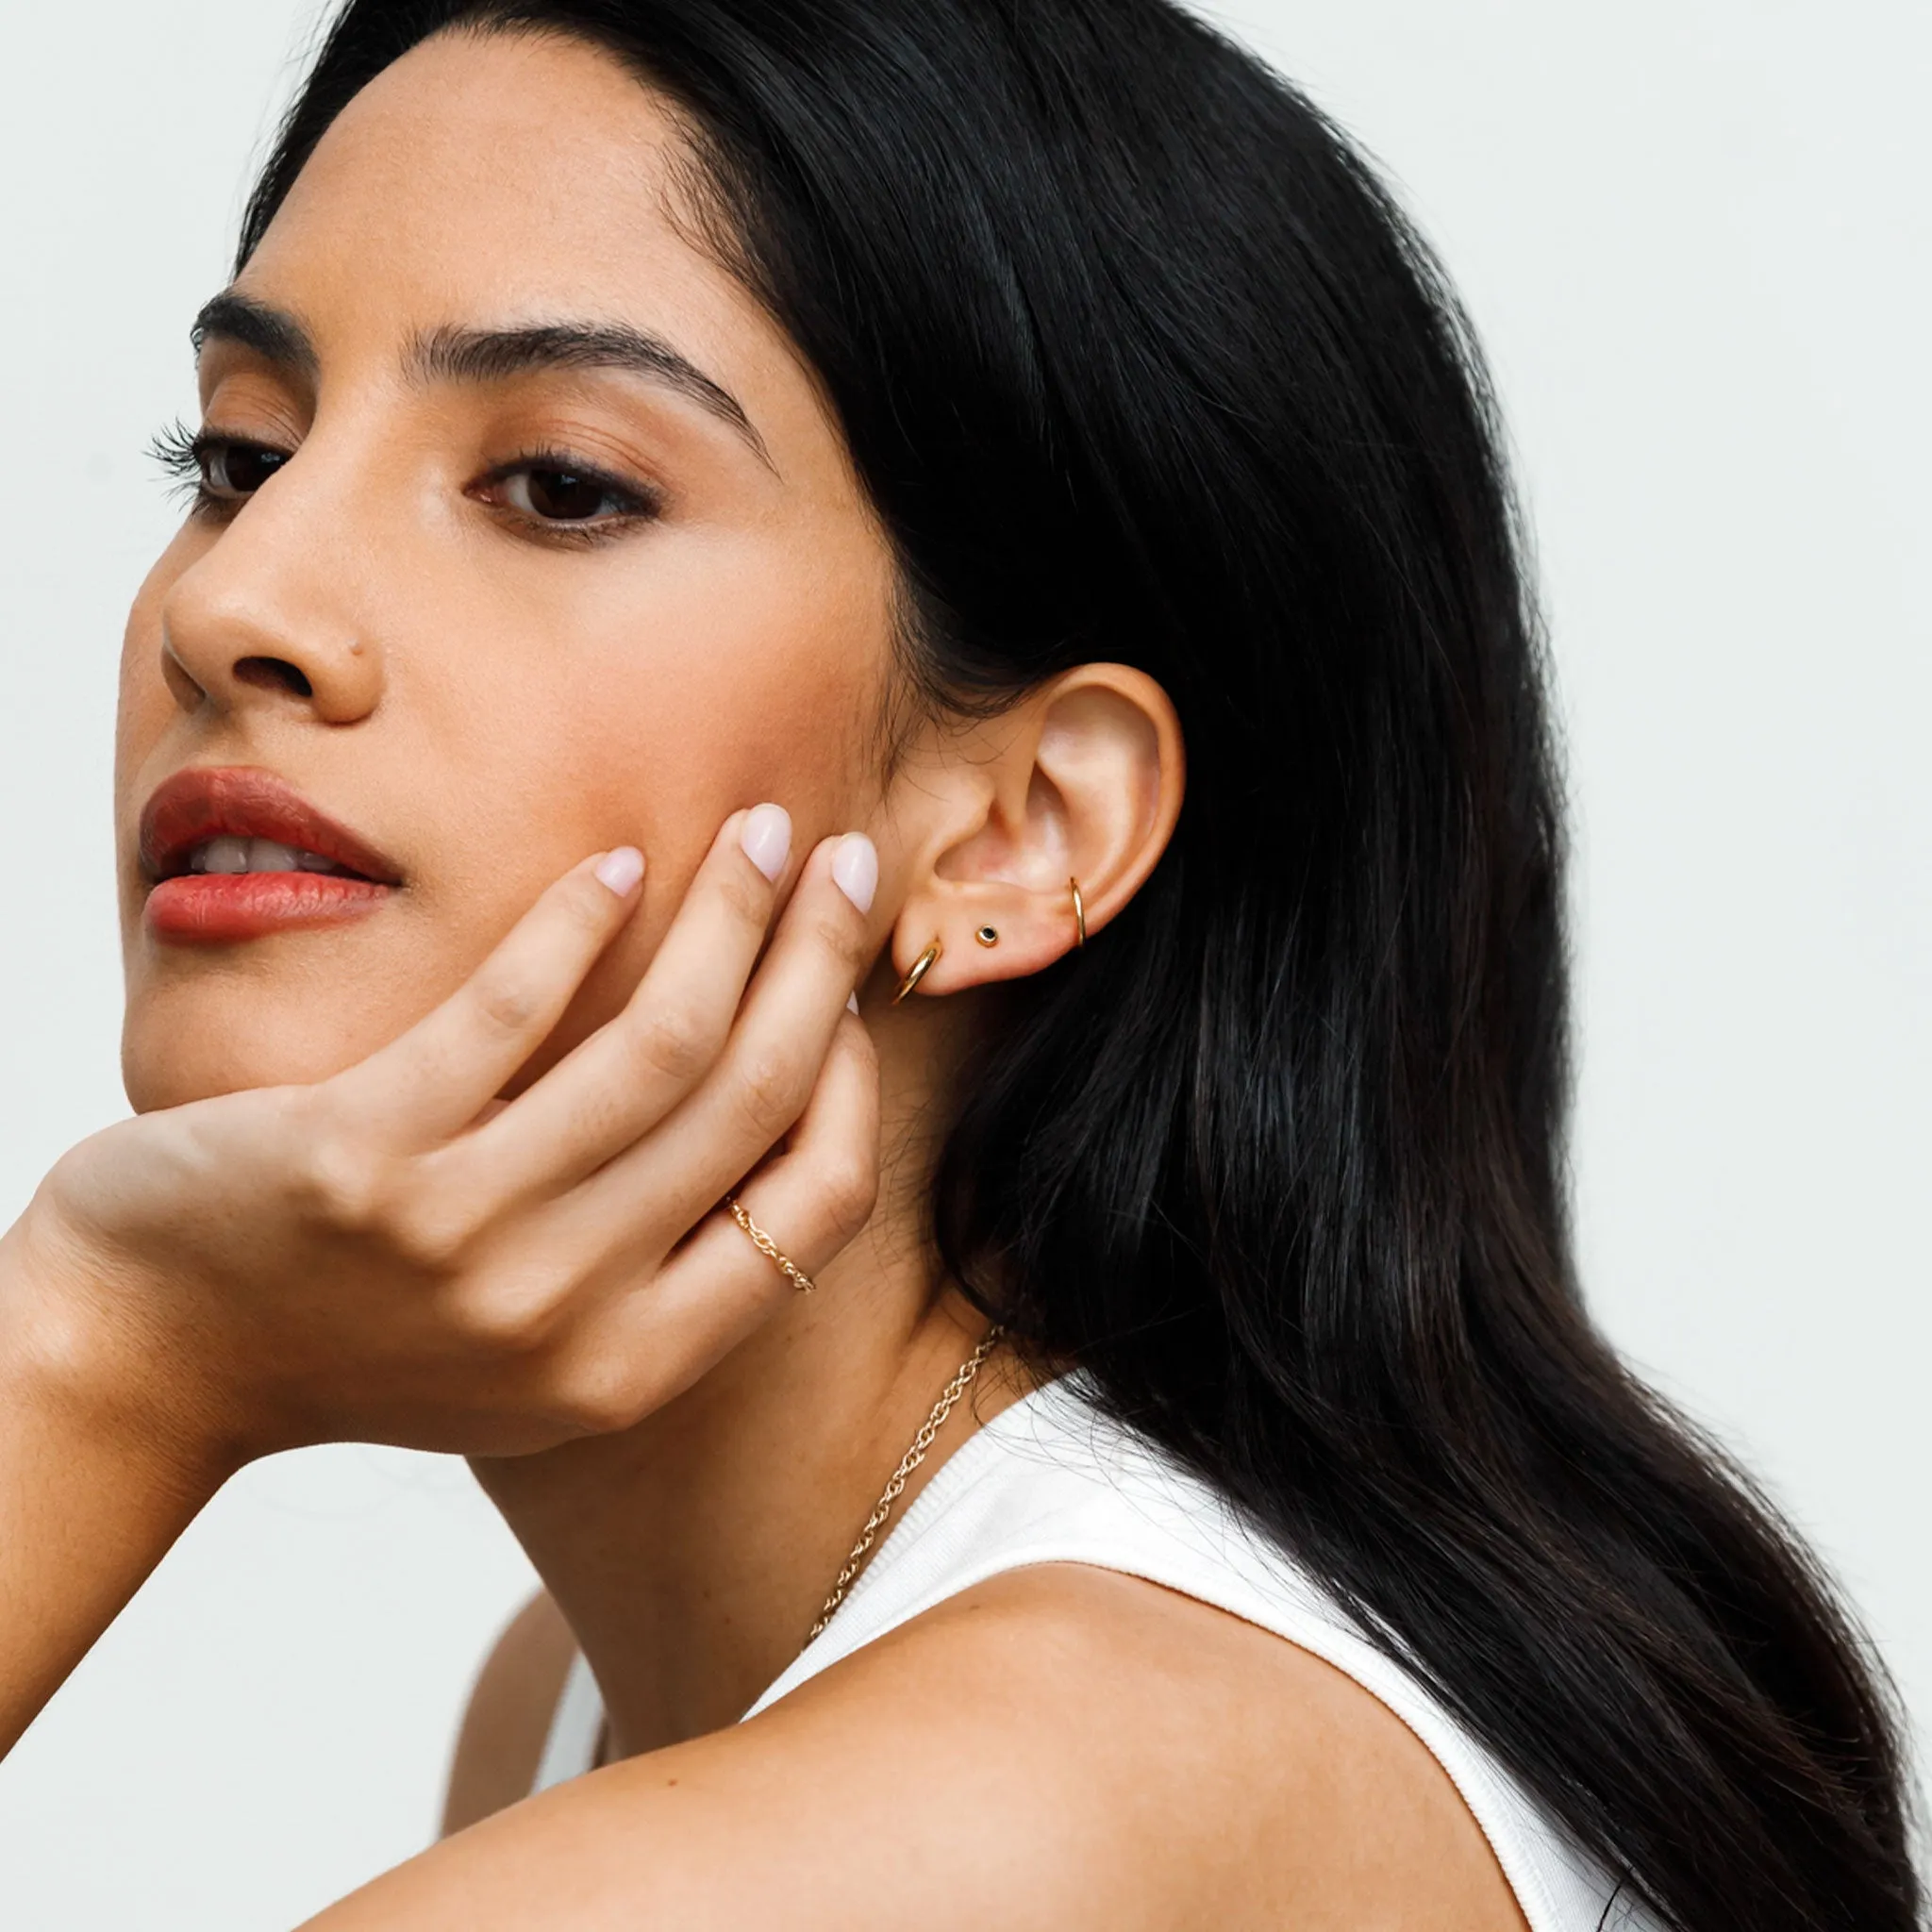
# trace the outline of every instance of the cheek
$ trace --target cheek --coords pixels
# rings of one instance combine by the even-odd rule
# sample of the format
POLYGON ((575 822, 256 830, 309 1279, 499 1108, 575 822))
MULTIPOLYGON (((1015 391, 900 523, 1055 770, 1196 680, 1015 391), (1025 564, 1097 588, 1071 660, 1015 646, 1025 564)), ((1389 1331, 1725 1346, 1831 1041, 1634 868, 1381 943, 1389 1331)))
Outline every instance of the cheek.
POLYGON ((501 760, 519 769, 516 801, 600 836, 647 838, 652 865, 695 863, 724 814, 769 797, 791 810, 801 841, 847 828, 871 796, 874 732, 889 661, 885 579, 873 545, 813 546, 808 539, 761 542, 747 535, 688 531, 642 537, 631 550, 552 573, 551 595, 533 594, 525 582, 479 600, 475 618, 497 641, 462 688, 446 676, 425 682, 420 701, 439 717, 432 735, 453 744, 486 734, 502 740, 501 760))
POLYGON ((877 781, 869 762, 886 664, 885 598, 869 566, 820 573, 776 569, 768 558, 692 558, 690 543, 675 558, 660 553, 548 606, 513 648, 491 653, 502 669, 459 697, 447 683, 425 696, 425 748, 491 740, 493 781, 471 791, 460 827, 453 824, 428 915, 460 924, 487 906, 490 931, 503 930, 553 878, 590 853, 624 841, 641 845, 648 862, 643 907, 525 1077, 532 1078, 620 1008, 639 978, 725 817, 768 798, 791 810, 798 857, 820 839, 867 822, 877 781))

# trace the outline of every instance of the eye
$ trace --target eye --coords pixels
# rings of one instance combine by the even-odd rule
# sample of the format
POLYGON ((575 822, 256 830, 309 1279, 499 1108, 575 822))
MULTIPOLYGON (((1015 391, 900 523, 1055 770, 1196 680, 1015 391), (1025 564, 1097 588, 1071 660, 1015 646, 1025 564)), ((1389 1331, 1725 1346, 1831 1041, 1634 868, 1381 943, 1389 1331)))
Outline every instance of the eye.
POLYGON ((210 495, 226 500, 250 495, 289 460, 287 453, 242 441, 206 437, 197 440, 196 453, 205 488, 210 495))
POLYGON ((158 432, 149 450, 167 475, 192 494, 198 508, 210 508, 232 506, 246 498, 290 459, 288 453, 248 441, 206 430, 192 433, 178 422, 158 432))
POLYGON ((558 454, 541 453, 523 457, 498 469, 486 480, 482 493, 537 524, 581 527, 652 516, 658 507, 653 493, 558 454))

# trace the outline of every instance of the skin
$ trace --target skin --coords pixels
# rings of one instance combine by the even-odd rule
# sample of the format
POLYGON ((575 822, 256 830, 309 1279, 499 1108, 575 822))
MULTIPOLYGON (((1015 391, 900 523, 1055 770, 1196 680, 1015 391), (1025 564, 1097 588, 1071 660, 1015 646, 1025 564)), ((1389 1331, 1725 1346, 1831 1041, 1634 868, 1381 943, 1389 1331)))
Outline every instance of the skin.
MULTIPOLYGON (((12 1739, 223 1478, 252 1457, 306 1441, 375 1439, 466 1453, 548 1586, 484 1670, 451 1782, 450 1838, 312 1923, 327 1929, 551 1925, 1517 1926, 1522 1921, 1478 1829, 1427 1750, 1365 1690, 1282 1640, 1150 1584, 1066 1564, 996 1577, 859 1652, 746 1725, 734 1720, 791 1658, 881 1482, 984 1323, 932 1276, 916 1221, 936 1113, 1004 994, 1072 946, 1071 874, 1095 940, 1157 863, 1180 808, 1182 741, 1166 695, 1131 669, 1094 663, 1054 680, 993 723, 927 722, 885 763, 876 726, 892 690, 891 560, 816 382, 776 325, 693 241, 676 117, 601 54, 559 40, 442 37, 372 83, 325 138, 236 290, 301 329, 303 357, 215 334, 200 356, 205 423, 287 458, 257 489, 192 514, 142 589, 127 626, 117 777, 126 935, 126 1084, 142 1116, 75 1149, 1 1244, 0 1741, 12 1739), (209 949, 162 946, 143 928, 134 822, 158 781, 191 764, 268 767, 391 856, 403 885, 357 923, 209 949), (613 370, 533 371, 483 384, 411 374, 411 347, 443 331, 567 320, 652 331, 736 400, 743 424, 678 385, 613 370), (608 1768, 521 1803, 571 1644, 592 1661, 609 1707, 608 1768), (558 445, 658 504, 561 537, 503 465, 558 445), (800 1298, 714 1205, 742 1175, 744 1203, 821 1286, 800 1298), (758 800, 790 811, 790 856, 770 880, 743 843, 758 800), (890 990, 936 934, 945 950, 915 998, 894 1008, 890 990), (598 856, 638 847, 642 888, 600 882, 598 856)), ((1029 1381, 998 1355, 908 1492, 1029 1381)))

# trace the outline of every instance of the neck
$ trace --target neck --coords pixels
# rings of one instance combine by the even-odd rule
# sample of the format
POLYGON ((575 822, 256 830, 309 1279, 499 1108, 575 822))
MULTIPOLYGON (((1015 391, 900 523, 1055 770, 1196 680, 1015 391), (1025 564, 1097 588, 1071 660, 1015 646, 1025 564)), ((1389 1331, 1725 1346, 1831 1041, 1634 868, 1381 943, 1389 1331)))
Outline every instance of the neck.
MULTIPOLYGON (((574 1631, 605 1696, 612 1757, 657 1748, 733 1724, 798 1655, 868 1514, 947 1383, 984 1336, 989 1323, 954 1291, 937 1291, 921 1231, 925 1162, 906 1158, 891 1170, 917 1176, 885 1193, 867 1231, 819 1275, 819 1292, 793 1301, 680 1396, 624 1434, 571 1443, 541 1455, 473 1464, 574 1631)), ((1008 1350, 995 1350, 908 1481, 880 1541, 945 1460, 1030 1385, 1008 1350)), ((915 1110, 889 1105, 888 1119, 910 1120, 915 1110)))

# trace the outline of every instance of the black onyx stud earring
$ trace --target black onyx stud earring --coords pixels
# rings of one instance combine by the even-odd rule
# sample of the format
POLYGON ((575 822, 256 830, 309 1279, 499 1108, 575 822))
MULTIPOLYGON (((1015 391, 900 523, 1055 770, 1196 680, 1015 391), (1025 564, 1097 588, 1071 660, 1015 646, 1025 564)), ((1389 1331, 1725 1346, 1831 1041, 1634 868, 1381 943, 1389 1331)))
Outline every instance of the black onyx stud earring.
POLYGON ((998 937, 996 928, 990 924, 982 924, 974 933, 975 941, 984 947, 991 947, 996 944, 998 937))

